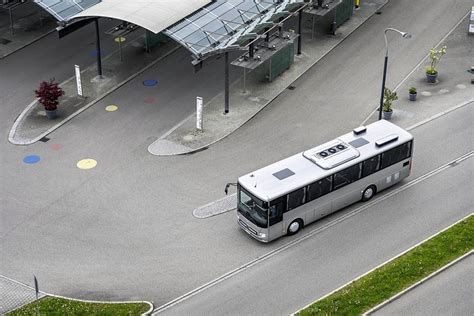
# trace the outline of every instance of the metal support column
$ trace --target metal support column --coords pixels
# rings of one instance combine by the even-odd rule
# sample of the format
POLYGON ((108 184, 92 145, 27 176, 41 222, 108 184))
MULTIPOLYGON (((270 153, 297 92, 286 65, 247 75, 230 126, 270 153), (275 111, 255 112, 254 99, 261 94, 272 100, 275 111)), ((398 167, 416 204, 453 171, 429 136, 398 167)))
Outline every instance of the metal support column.
POLYGON ((225 107, 224 114, 227 114, 229 111, 229 57, 228 52, 224 52, 225 58, 224 60, 225 64, 225 107))
POLYGON ((254 43, 251 43, 249 46, 249 57, 250 59, 254 58, 254 43))
POLYGON ((9 10, 10 26, 11 35, 14 35, 13 18, 12 20, 12 10, 11 8, 7 9, 9 10))
POLYGON ((98 18, 95 19, 96 38, 96 47, 97 65, 98 73, 99 77, 102 77, 102 70, 101 57, 100 40, 99 25, 98 18))
POLYGON ((384 94, 386 78, 387 70, 388 58, 388 54, 386 54, 384 61, 384 67, 382 84, 382 88, 379 107, 379 112, 378 119, 380 120, 382 119, 382 115, 384 99, 384 94))
POLYGON ((303 10, 300 10, 298 16, 298 32, 299 36, 298 41, 297 55, 299 55, 301 54, 302 36, 302 24, 303 10))

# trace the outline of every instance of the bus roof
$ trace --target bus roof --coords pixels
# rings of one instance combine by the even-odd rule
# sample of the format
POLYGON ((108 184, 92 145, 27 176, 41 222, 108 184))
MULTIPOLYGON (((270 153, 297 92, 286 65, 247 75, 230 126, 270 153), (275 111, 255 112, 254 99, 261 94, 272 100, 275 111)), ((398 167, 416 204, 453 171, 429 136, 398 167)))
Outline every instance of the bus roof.
POLYGON ((328 142, 303 152, 299 153, 240 177, 237 182, 251 193, 262 200, 270 201, 311 183, 385 151, 413 139, 412 135, 405 130, 385 120, 380 120, 366 126, 359 127, 348 133, 328 142))

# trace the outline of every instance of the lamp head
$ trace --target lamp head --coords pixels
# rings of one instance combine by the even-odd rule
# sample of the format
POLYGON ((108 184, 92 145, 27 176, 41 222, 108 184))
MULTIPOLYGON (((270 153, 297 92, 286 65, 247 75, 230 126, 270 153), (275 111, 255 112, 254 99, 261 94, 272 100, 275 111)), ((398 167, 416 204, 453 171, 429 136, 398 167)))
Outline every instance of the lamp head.
POLYGON ((401 32, 402 37, 405 38, 411 38, 412 37, 411 34, 410 34, 406 32, 401 32))

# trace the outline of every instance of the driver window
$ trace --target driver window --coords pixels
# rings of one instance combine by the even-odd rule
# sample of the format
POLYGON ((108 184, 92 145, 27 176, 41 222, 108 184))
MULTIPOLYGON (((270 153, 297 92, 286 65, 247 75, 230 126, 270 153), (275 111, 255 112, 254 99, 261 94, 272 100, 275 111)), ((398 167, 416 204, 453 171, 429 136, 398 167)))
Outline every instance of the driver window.
POLYGON ((282 221, 284 205, 284 199, 280 199, 270 202, 269 215, 269 225, 271 226, 277 223, 282 221))

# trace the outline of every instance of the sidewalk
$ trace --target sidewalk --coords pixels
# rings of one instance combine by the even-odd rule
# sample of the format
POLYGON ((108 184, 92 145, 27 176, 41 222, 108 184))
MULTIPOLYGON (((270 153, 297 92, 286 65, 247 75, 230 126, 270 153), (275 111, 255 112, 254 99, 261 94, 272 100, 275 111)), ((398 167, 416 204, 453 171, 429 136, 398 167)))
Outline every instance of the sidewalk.
MULTIPOLYGON (((190 153, 204 149, 229 135, 248 121, 264 108, 310 68, 333 49, 389 1, 385 0, 368 0, 363 2, 360 10, 355 11, 351 19, 338 28, 334 36, 327 34, 322 26, 316 22, 314 38, 312 40, 310 17, 304 16, 303 31, 302 54, 295 56, 295 60, 291 67, 271 83, 258 80, 252 72, 247 73, 245 92, 242 77, 230 87, 230 109, 228 114, 224 114, 224 94, 221 93, 205 104, 204 113, 203 131, 196 130, 196 118, 194 113, 148 147, 148 151, 153 155, 164 156, 190 153)), ((236 71, 235 67, 230 71, 236 71)))
MULTIPOLYGON (((359 10, 355 11, 351 19, 338 28, 335 36, 328 35, 316 22, 314 38, 311 39, 311 18, 304 16, 302 54, 295 57, 295 62, 287 71, 270 83, 260 82, 252 72, 247 74, 247 88, 244 93, 242 78, 232 85, 230 91, 230 112, 223 116, 224 94, 220 93, 211 100, 205 100, 204 121, 204 132, 197 132, 195 128, 195 114, 191 115, 149 146, 149 152, 155 155, 173 155, 193 152, 206 147, 227 136, 253 117, 306 71, 334 48, 385 4, 389 0, 366 0, 359 10)), ((19 115, 10 132, 9 141, 14 144, 25 145, 35 143, 138 75, 153 66, 162 58, 170 54, 180 47, 171 41, 147 54, 143 53, 143 44, 139 41, 125 43, 123 50, 123 62, 119 61, 118 51, 112 53, 102 60, 105 80, 98 80, 95 65, 82 71, 82 84, 87 98, 77 97, 75 77, 71 78, 61 84, 66 93, 58 107, 59 117, 53 121, 45 118, 45 112, 38 102, 34 101, 19 115)), ((232 67, 231 72, 242 72, 238 68, 232 67)))
POLYGON ((14 144, 21 145, 28 145, 38 141, 76 116, 100 100, 160 61, 160 60, 178 49, 179 45, 171 40, 157 48, 152 49, 149 53, 145 53, 144 35, 137 35, 136 31, 127 36, 128 41, 122 47, 122 62, 118 50, 102 58, 102 78, 99 78, 96 65, 81 70, 81 80, 84 97, 78 96, 75 76, 60 84, 66 94, 61 98, 58 108, 58 118, 51 120, 45 118, 46 114, 41 104, 35 100, 27 106, 15 121, 9 134, 9 141, 14 144))
POLYGON ((4 58, 18 50, 38 40, 54 31, 56 26, 56 20, 37 5, 32 2, 28 2, 18 5, 4 5, 0 11, 0 59, 4 58), (9 7, 11 10, 13 25, 10 24, 9 7))
MULTIPOLYGON (((434 84, 428 83, 425 76, 425 69, 429 64, 429 58, 424 59, 405 80, 400 83, 395 89, 398 95, 398 100, 393 103, 393 113, 391 121, 401 127, 408 128, 413 125, 459 105, 466 104, 474 101, 474 84, 471 84, 471 79, 473 75, 468 71, 474 63, 474 41, 467 33, 467 29, 469 21, 466 16, 444 40, 439 43, 438 47, 447 46, 447 54, 441 58, 438 68, 439 69, 438 82, 434 84), (417 101, 409 101, 408 91, 410 87, 417 87, 417 101)), ((373 113, 364 121, 362 125, 371 123, 378 119, 378 104, 373 113)))
MULTIPOLYGON (((13 280, 0 275, 0 315, 4 314, 36 300, 36 294, 35 289, 25 284, 13 280)), ((40 298, 46 295, 40 292, 38 296, 40 298)))

